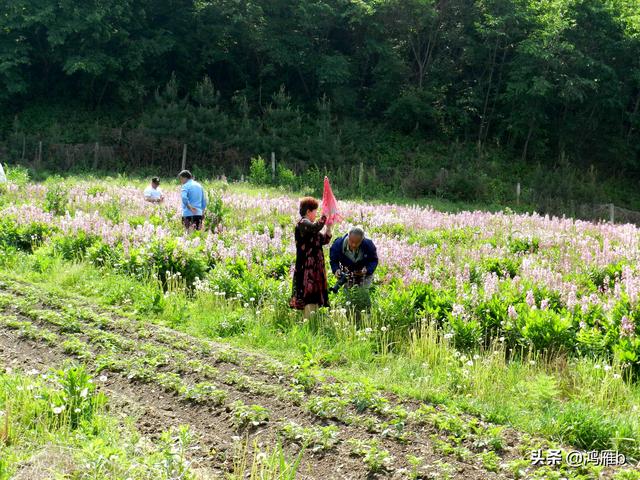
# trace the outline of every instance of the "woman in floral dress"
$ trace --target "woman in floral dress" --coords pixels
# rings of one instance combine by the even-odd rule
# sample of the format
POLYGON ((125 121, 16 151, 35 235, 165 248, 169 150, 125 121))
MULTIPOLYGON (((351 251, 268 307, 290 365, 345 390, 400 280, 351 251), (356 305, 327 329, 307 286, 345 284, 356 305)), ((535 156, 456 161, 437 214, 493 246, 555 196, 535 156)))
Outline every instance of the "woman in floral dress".
POLYGON ((296 260, 293 278, 293 292, 290 304, 292 308, 304 310, 304 317, 309 319, 312 313, 316 311, 318 307, 329 305, 328 298, 328 288, 323 246, 329 243, 332 235, 331 226, 327 225, 324 233, 320 232, 325 227, 326 217, 322 216, 320 220, 316 222, 317 212, 319 204, 314 198, 306 197, 300 201, 300 213, 301 217, 295 228, 296 260))

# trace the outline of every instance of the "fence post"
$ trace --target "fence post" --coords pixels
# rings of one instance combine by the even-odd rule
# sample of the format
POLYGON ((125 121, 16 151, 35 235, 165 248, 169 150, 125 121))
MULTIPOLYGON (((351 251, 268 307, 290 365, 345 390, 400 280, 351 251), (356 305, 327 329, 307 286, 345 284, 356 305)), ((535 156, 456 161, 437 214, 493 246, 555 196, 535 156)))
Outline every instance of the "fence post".
POLYGON ((181 170, 185 170, 186 169, 187 151, 187 146, 186 142, 183 146, 182 161, 181 170))
POLYGON ((99 144, 100 143, 96 142, 94 148, 93 168, 93 170, 96 170, 97 168, 98 162, 99 148, 99 144))
POLYGON ((36 168, 40 168, 42 159, 42 141, 39 141, 38 148, 36 156, 36 168))
POLYGON ((609 210, 610 222, 613 223, 615 222, 615 205, 612 203, 610 203, 609 206, 609 210))
POLYGON ((275 152, 271 152, 271 165, 272 175, 272 179, 275 183, 276 175, 276 165, 275 152))
POLYGON ((521 187, 521 186, 520 182, 517 182, 516 189, 516 205, 520 205, 521 187))

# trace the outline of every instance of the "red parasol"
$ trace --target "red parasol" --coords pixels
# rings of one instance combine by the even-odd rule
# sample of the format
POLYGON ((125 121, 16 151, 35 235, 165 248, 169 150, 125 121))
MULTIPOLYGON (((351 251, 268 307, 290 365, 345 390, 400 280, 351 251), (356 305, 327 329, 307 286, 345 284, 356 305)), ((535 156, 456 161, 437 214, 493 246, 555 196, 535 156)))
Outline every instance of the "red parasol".
POLYGON ((322 214, 326 216, 327 218, 326 224, 329 225, 340 222, 343 219, 338 210, 338 206, 337 201, 332 191, 329 181, 328 177, 325 176, 324 182, 324 186, 322 204, 322 214))

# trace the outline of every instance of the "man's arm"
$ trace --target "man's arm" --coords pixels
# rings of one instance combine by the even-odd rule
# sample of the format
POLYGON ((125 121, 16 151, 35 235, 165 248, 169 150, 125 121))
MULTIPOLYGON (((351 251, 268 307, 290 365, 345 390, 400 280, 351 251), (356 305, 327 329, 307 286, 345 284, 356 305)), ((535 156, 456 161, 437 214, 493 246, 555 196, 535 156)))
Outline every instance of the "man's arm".
POLYGON ((367 275, 372 275, 375 271, 378 265, 378 259, 377 250, 373 242, 371 240, 369 243, 370 248, 369 251, 369 256, 365 266, 367 271, 367 275))
POLYGON ((189 192, 187 187, 183 185, 181 192, 182 203, 184 207, 188 209, 193 212, 194 208, 192 206, 189 201, 189 192))
POLYGON ((330 248, 330 265, 331 269, 334 274, 338 271, 340 266, 341 244, 342 237, 338 237, 334 242, 330 248))

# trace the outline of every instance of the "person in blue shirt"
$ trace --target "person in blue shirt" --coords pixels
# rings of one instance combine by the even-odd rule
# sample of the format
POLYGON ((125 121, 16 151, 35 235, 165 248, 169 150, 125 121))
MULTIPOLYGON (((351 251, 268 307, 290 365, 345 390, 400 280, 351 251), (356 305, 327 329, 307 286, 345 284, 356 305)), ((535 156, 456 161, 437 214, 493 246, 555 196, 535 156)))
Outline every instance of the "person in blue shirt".
POLYGON ((179 179, 182 186, 181 190, 182 208, 182 222, 186 229, 190 229, 201 230, 203 225, 203 219, 205 210, 207 206, 207 199, 203 187, 193 179, 192 173, 187 170, 182 170, 179 175, 179 179))
POLYGON ((360 306, 369 308, 370 304, 369 291, 378 262, 377 250, 373 242, 365 236, 364 230, 360 227, 353 227, 347 234, 335 240, 330 249, 330 262, 331 270, 338 279, 339 284, 344 283, 349 297, 358 298, 360 306))

